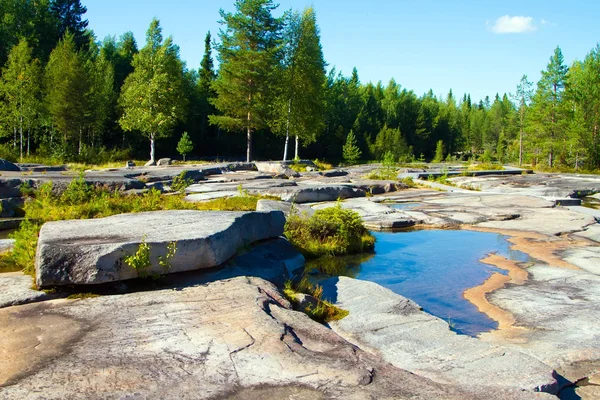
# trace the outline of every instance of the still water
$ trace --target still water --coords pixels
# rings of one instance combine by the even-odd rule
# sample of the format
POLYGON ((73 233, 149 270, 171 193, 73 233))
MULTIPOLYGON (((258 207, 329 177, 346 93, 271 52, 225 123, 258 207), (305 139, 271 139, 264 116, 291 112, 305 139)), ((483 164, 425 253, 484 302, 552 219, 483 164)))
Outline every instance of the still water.
MULTIPOLYGON (((473 336, 497 328, 497 323, 478 311, 476 307, 463 298, 463 292, 467 289, 481 284, 494 272, 505 274, 507 272, 478 261, 495 252, 509 259, 521 262, 530 260, 526 254, 512 250, 506 236, 498 234, 459 230, 419 230, 417 231, 390 233, 384 232, 374 233, 376 239, 375 254, 370 257, 353 257, 345 258, 346 270, 341 274, 375 282, 401 295, 416 301, 425 311, 449 322, 452 329, 459 333, 473 336)), ((338 269, 330 275, 340 274, 340 268, 338 269)))

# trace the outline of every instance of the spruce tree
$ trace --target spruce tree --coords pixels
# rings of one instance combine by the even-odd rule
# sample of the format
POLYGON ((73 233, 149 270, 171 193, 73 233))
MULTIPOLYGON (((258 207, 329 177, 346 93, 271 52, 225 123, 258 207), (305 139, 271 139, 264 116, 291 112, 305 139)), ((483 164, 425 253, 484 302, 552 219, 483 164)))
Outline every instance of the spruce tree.
POLYGON ((220 10, 221 22, 224 26, 219 35, 221 42, 218 48, 219 70, 218 77, 212 85, 217 95, 211 102, 223 115, 209 115, 210 123, 229 131, 245 131, 247 139, 247 162, 252 160, 252 135, 255 130, 267 127, 270 116, 270 108, 273 99, 276 69, 281 56, 281 32, 284 18, 273 18, 272 11, 278 6, 271 0, 236 0, 236 13, 230 13, 220 10))
POLYGON ((73 34, 67 32, 57 47, 52 51, 45 75, 46 97, 46 103, 54 126, 62 133, 63 141, 62 146, 68 146, 69 141, 80 136, 86 121, 85 114, 88 106, 87 101, 87 95, 90 85, 87 73, 85 69, 83 56, 77 50, 73 34))
POLYGON ((193 152, 193 144, 187 132, 183 132, 182 136, 180 140, 177 145, 177 150, 182 156, 183 157, 183 161, 185 161, 186 154, 189 154, 192 150, 193 152))
POLYGON ((82 17, 87 12, 87 8, 81 4, 80 0, 52 0, 50 6, 50 10, 58 22, 58 37, 63 37, 68 32, 74 35, 74 40, 78 49, 83 49, 87 50, 90 39, 90 33, 87 31, 88 21, 82 17))
POLYGON ((566 121, 564 117, 564 110, 562 102, 568 68, 564 63, 564 59, 560 47, 557 47, 548 64, 546 70, 542 71, 542 77, 538 83, 538 87, 533 99, 532 104, 531 115, 533 123, 533 128, 536 134, 536 140, 538 148, 546 153, 548 157, 548 166, 552 168, 554 164, 554 156, 557 148, 556 144, 561 142, 564 138, 566 121))
POLYGON ((362 152, 358 146, 356 138, 352 129, 347 136, 345 144, 344 144, 342 153, 345 161, 350 164, 354 164, 361 158, 362 152))
POLYGON ((204 42, 205 46, 203 55, 198 73, 197 87, 197 91, 199 98, 198 108, 200 116, 200 136, 201 140, 206 138, 208 129, 208 121, 209 115, 214 114, 215 110, 209 100, 217 96, 212 88, 213 83, 216 78, 212 56, 211 37, 211 33, 207 32, 204 42))
POLYGON ((119 101, 124 113, 119 120, 121 127, 127 131, 139 131, 150 140, 150 162, 155 162, 155 140, 162 137, 168 137, 175 124, 183 119, 186 102, 183 92, 183 84, 182 63, 179 58, 178 49, 172 42, 171 36, 163 41, 160 25, 158 19, 153 19, 147 32, 146 45, 133 58, 133 71, 125 80, 119 101))

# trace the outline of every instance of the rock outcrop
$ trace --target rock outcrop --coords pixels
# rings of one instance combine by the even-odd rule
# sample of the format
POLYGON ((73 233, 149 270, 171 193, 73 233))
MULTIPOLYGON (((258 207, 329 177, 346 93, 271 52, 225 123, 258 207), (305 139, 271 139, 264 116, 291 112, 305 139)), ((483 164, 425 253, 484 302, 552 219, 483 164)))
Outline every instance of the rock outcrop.
POLYGON ((285 218, 282 212, 233 212, 185 211, 162 211, 116 215, 107 218, 50 222, 45 224, 40 231, 36 259, 37 283, 39 287, 74 284, 96 284, 134 278, 138 276, 138 271, 124 263, 124 257, 134 254, 143 240, 150 245, 150 259, 152 266, 146 273, 164 273, 158 262, 160 257, 166 255, 168 243, 177 242, 177 249, 168 273, 218 266, 234 255, 239 248, 259 240, 280 236, 283 232, 285 218))
POLYGON ((59 399, 81 398, 92 399, 142 398, 169 399, 265 399, 269 398, 320 399, 530 399, 534 394, 519 391, 479 393, 450 384, 437 383, 395 367, 345 341, 328 328, 313 321, 303 313, 292 311, 289 303, 273 285, 261 279, 241 277, 192 287, 142 292, 77 300, 57 300, 8 308, 0 310, 0 398, 8 400, 59 399))

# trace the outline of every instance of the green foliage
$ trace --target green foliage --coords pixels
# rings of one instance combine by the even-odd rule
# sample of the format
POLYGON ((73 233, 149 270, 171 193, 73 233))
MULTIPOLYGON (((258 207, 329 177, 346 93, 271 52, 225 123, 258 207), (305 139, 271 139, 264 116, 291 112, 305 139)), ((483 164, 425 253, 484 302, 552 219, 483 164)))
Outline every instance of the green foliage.
POLYGON ((400 182, 408 186, 408 188, 413 188, 417 187, 417 185, 411 177, 404 177, 400 182))
POLYGON ((445 149, 444 148, 444 144, 442 140, 437 141, 436 149, 434 159, 431 161, 437 163, 444 161, 444 153, 445 149))
POLYGON ((172 267, 170 262, 174 257, 176 253, 177 249, 177 243, 173 241, 174 242, 169 242, 167 246, 167 253, 164 255, 159 256, 159 265, 163 272, 163 273, 167 273, 171 268, 172 267))
POLYGON ((350 164, 354 164, 361 158, 362 152, 358 146, 356 138, 353 131, 351 129, 346 139, 346 142, 343 147, 343 157, 346 162, 350 164))
POLYGON ((322 299, 323 293, 323 288, 318 285, 314 286, 311 284, 305 278, 296 286, 289 280, 284 283, 284 295, 290 302, 296 306, 298 306, 299 302, 297 298, 298 293, 308 294, 314 298, 315 305, 308 305, 303 311, 312 319, 318 322, 325 323, 337 320, 341 320, 349 314, 349 312, 333 305, 329 302, 322 299))
POLYGON ((188 177, 186 171, 183 171, 178 175, 174 177, 172 182, 170 186, 171 189, 176 192, 183 192, 186 188, 190 186, 194 183, 193 179, 188 177))
POLYGON ((146 243, 145 237, 138 247, 135 253, 131 255, 124 258, 124 262, 129 266, 135 269, 140 277, 148 277, 148 270, 152 267, 150 259, 150 245, 146 243))
POLYGON ((178 53, 178 47, 174 45, 171 36, 163 41, 162 32, 158 19, 153 19, 147 32, 146 45, 133 58, 133 71, 125 80, 119 102, 123 110, 119 123, 125 131, 141 131, 150 141, 150 159, 154 160, 154 142, 157 138, 170 136, 172 127, 184 118, 184 113, 187 102, 183 94, 183 66, 178 53))
POLYGON ((324 60, 315 13, 312 8, 305 8, 302 14, 296 12, 289 15, 283 37, 285 44, 282 70, 279 77, 278 94, 274 103, 275 114, 270 123, 271 128, 275 133, 299 138, 305 145, 315 141, 318 135, 323 131, 325 111, 325 95, 323 88, 326 82, 326 64, 324 60))
POLYGON ((278 7, 272 0, 239 0, 235 2, 236 13, 227 13, 220 9, 221 22, 225 27, 220 31, 219 60, 220 67, 218 76, 212 86, 217 96, 210 101, 222 115, 213 114, 209 116, 210 123, 228 131, 246 131, 247 139, 247 162, 252 160, 252 131, 267 127, 270 117, 269 106, 275 94, 276 75, 281 57, 282 44, 281 35, 284 19, 272 17, 272 11, 278 7))
POLYGON ((67 298, 69 300, 77 300, 93 298, 99 297, 101 295, 97 294, 88 292, 86 293, 76 293, 68 295, 67 298))
POLYGON ((186 154, 189 154, 193 149, 193 144, 187 132, 183 132, 182 136, 177 146, 177 151, 182 155, 183 159, 184 162, 185 160, 186 154))
POLYGON ((366 252, 374 250, 375 239, 365 227, 359 214, 354 211, 345 209, 344 210, 339 202, 336 206, 316 211, 314 215, 310 217, 296 214, 291 215, 287 220, 284 233, 288 240, 308 257, 316 257, 324 255, 339 255, 366 252))

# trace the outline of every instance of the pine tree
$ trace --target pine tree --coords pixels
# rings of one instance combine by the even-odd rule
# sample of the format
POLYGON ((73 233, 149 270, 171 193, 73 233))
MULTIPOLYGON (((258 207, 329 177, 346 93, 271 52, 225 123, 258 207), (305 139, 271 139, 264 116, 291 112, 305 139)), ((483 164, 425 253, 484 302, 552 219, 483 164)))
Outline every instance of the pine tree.
POLYGON ((431 161, 437 163, 444 161, 444 142, 441 140, 439 140, 436 145, 436 149, 434 159, 431 161))
POLYGON ((295 13, 290 16, 285 33, 286 48, 281 83, 282 89, 277 101, 278 116, 274 119, 273 128, 276 133, 285 133, 285 142, 283 160, 287 160, 288 144, 290 135, 296 137, 295 158, 299 158, 299 151, 300 139, 305 144, 315 141, 317 135, 323 130, 325 109, 324 96, 324 86, 326 82, 325 63, 319 36, 319 29, 316 23, 316 16, 313 8, 306 8, 302 14, 295 13))
POLYGON ((549 62, 545 71, 542 71, 542 77, 538 83, 538 88, 533 98, 531 114, 534 129, 537 134, 536 137, 538 146, 547 153, 548 159, 548 166, 553 168, 556 144, 564 140, 565 126, 564 110, 562 102, 568 68, 564 63, 564 59, 560 47, 557 47, 549 62))
POLYGON ((150 162, 155 162, 155 140, 162 137, 168 137, 174 125, 183 119, 186 102, 183 92, 183 85, 182 64, 179 58, 178 49, 172 42, 171 36, 163 41, 160 25, 158 19, 153 19, 147 32, 146 44, 133 59, 134 70, 125 80, 119 101, 124 113, 119 120, 121 127, 127 131, 135 130, 140 132, 150 140, 150 162))
POLYGON ((77 50, 73 34, 67 33, 56 48, 52 51, 45 75, 46 85, 46 102, 53 124, 63 135, 63 146, 68 146, 69 141, 77 137, 81 137, 82 131, 86 121, 85 114, 88 107, 87 100, 87 95, 90 85, 88 77, 85 70, 83 56, 77 50))
POLYGON ((200 138, 203 139, 207 136, 209 115, 214 114, 215 110, 211 104, 209 99, 216 97, 215 91, 212 88, 213 83, 216 78, 212 56, 211 37, 211 33, 207 32, 204 42, 205 43, 204 54, 201 61, 200 68, 198 72, 199 77, 197 82, 199 101, 198 107, 200 116, 200 138))
POLYGON ((81 4, 80 0, 51 0, 50 9, 58 22, 58 38, 63 37, 68 32, 74 35, 74 40, 78 49, 83 49, 87 50, 89 44, 90 36, 89 32, 86 29, 88 25, 88 21, 82 18, 87 11, 87 8, 81 4))
POLYGON ((185 160, 186 154, 188 154, 193 151, 193 144, 187 132, 183 132, 182 136, 180 140, 177 145, 177 151, 182 155, 183 159, 184 162, 185 160))
POLYGON ((9 53, 8 60, 5 67, 2 71, 0 85, 2 92, 7 104, 6 112, 10 120, 16 121, 18 127, 20 139, 20 158, 23 159, 24 147, 24 129, 27 129, 27 152, 29 155, 29 147, 32 123, 38 116, 41 110, 41 88, 42 68, 39 59, 32 59, 32 51, 25 39, 22 39, 9 53))
POLYGON ((353 131, 351 129, 347 137, 346 142, 343 147, 343 157, 346 162, 350 164, 354 164, 361 158, 362 152, 358 146, 356 138, 353 131))
POLYGON ((245 131, 247 139, 247 162, 252 160, 252 134, 255 130, 267 127, 270 116, 269 111, 274 92, 275 74, 281 55, 281 34, 283 18, 274 18, 271 13, 277 7, 272 0, 236 0, 236 13, 227 13, 220 9, 220 13, 225 29, 220 31, 219 60, 219 74, 212 86, 218 96, 211 102, 223 115, 209 115, 210 123, 229 131, 245 131))

